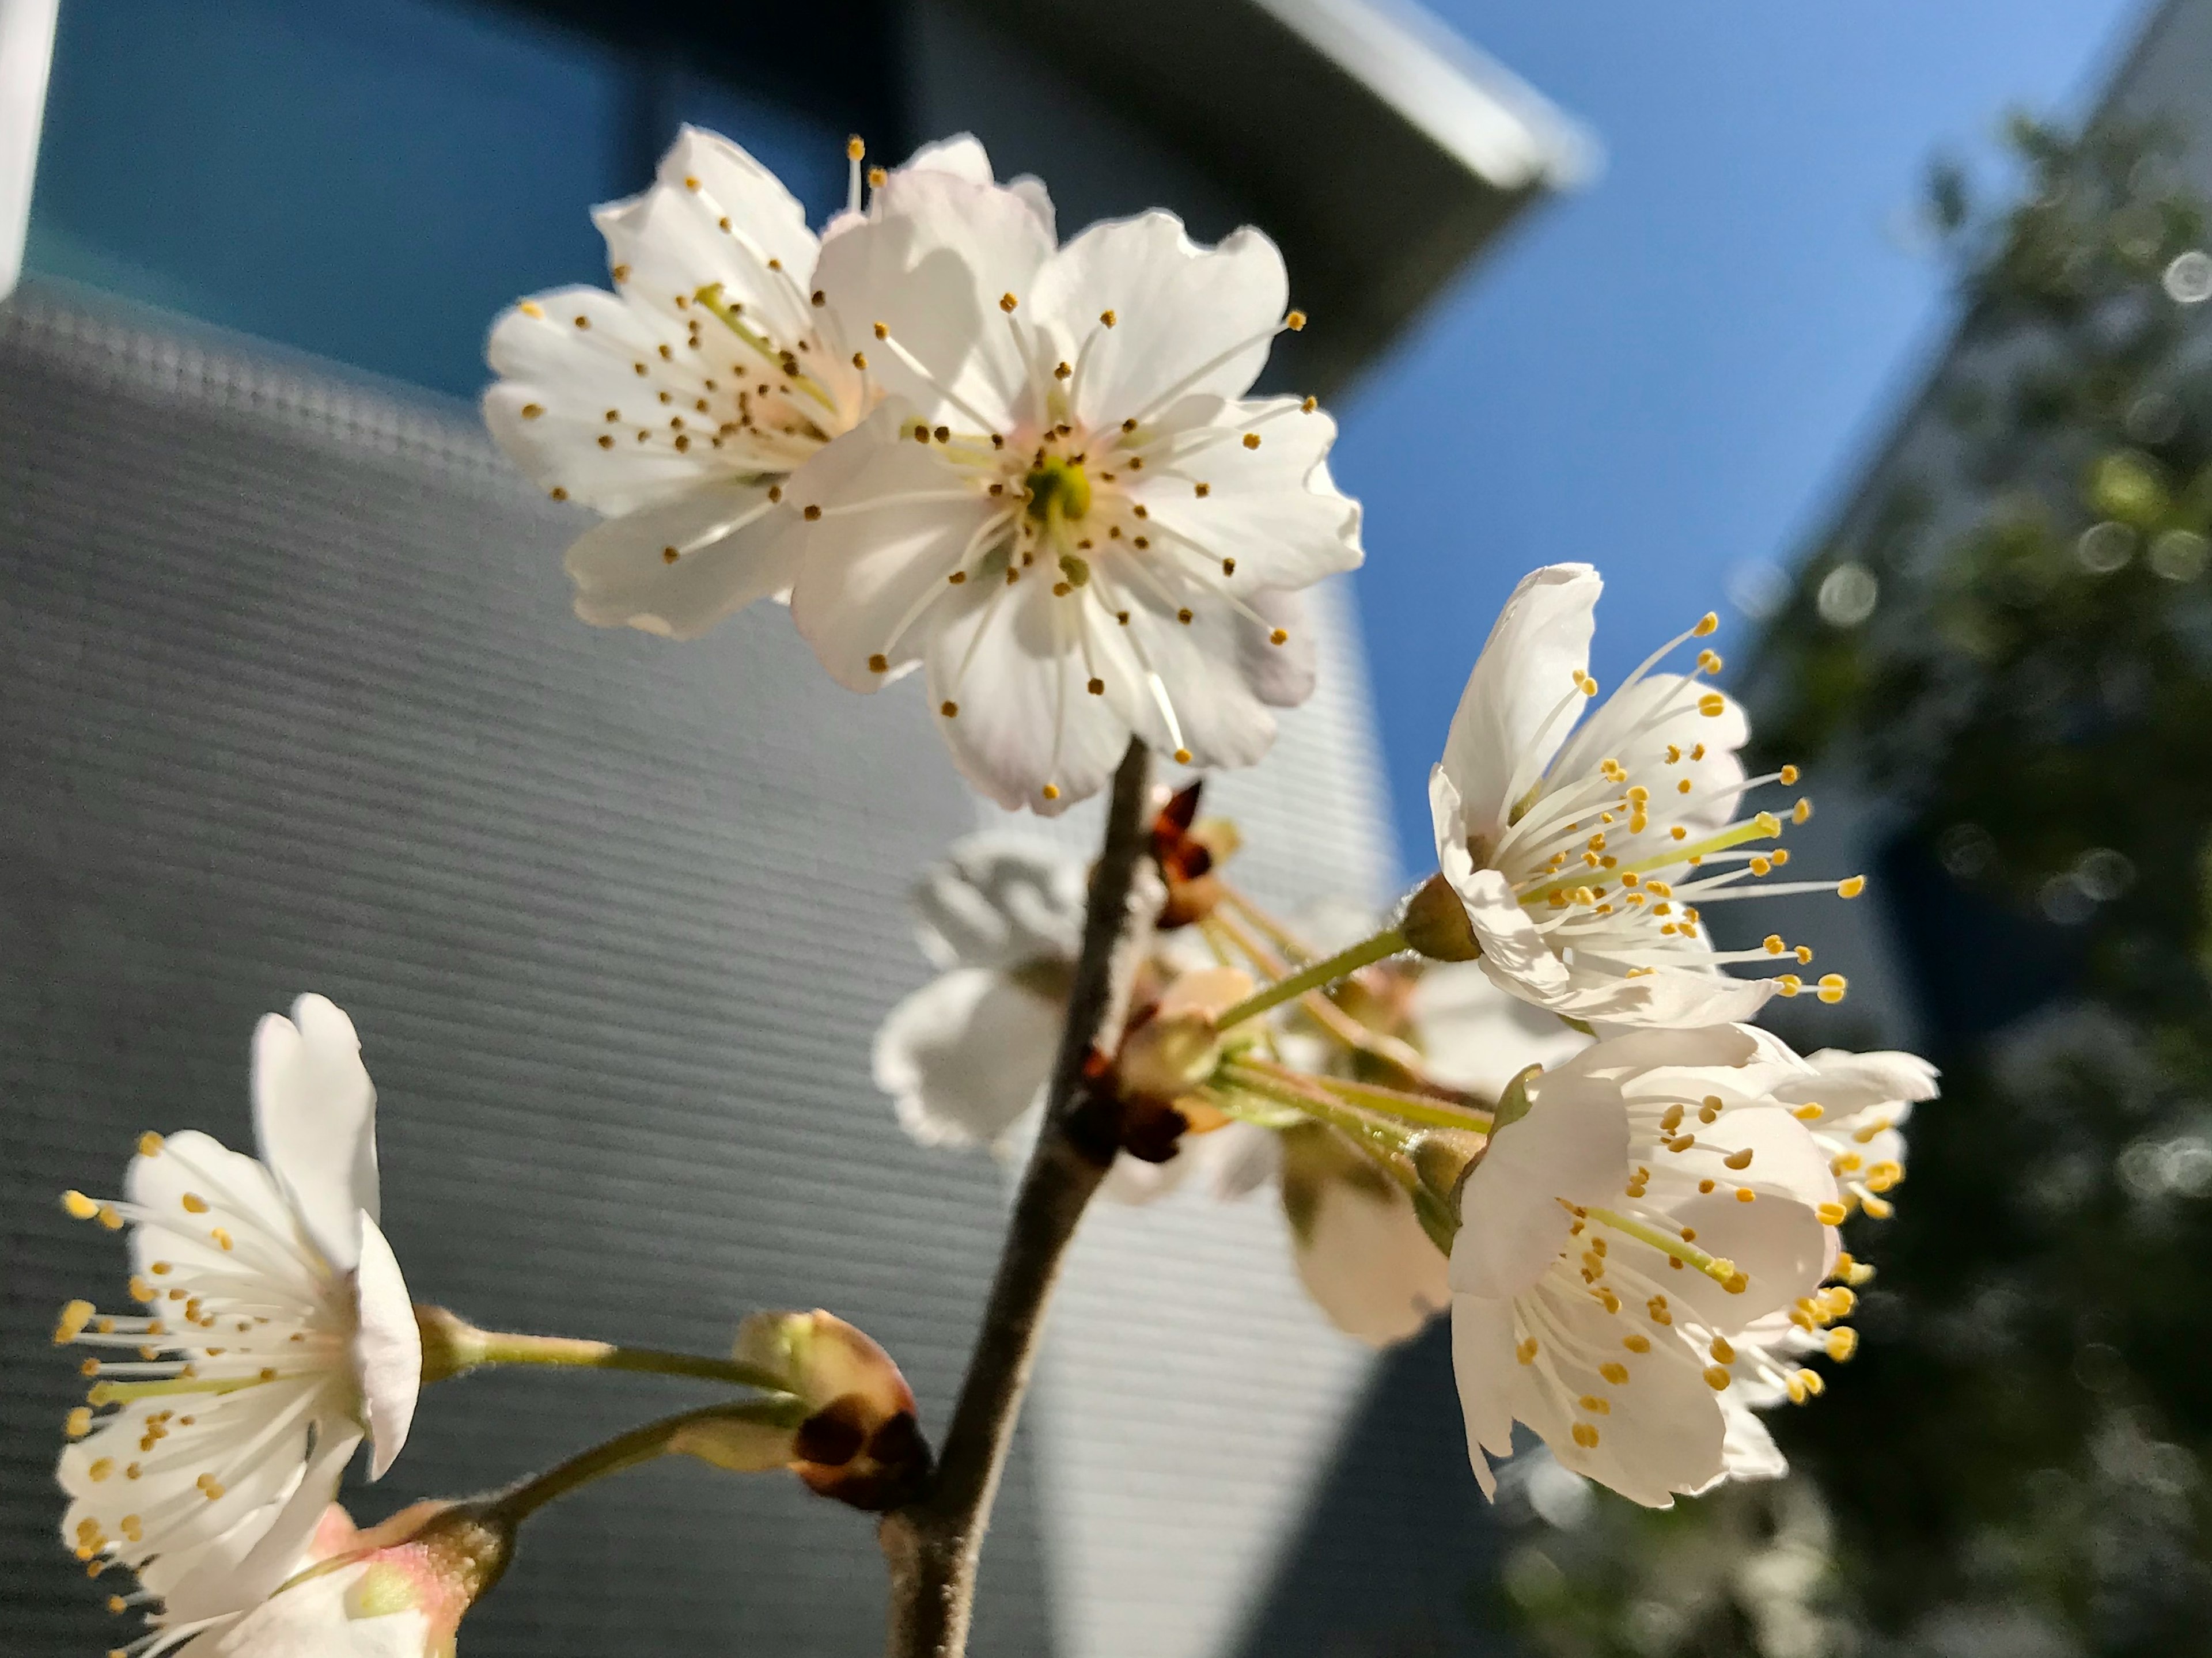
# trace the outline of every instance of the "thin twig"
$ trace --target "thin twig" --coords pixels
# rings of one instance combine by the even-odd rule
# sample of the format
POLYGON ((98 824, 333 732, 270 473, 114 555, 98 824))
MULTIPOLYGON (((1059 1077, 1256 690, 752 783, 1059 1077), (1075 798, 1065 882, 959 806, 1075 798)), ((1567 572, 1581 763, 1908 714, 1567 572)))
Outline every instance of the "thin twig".
POLYGON ((1017 1195, 995 1279, 934 1479, 921 1498, 884 1516, 878 1534, 890 1571, 890 1607, 886 1649, 889 1658, 963 1658, 968 1637, 981 1545, 1037 1351, 1045 1309, 1078 1221, 1109 1168, 1114 1149, 1090 1145, 1071 1132, 1088 1064, 1113 1002, 1115 956, 1127 921, 1133 870, 1145 847, 1150 766, 1144 744, 1133 740, 1115 776, 1101 854, 1092 872, 1083 943, 1039 1136, 1017 1195))

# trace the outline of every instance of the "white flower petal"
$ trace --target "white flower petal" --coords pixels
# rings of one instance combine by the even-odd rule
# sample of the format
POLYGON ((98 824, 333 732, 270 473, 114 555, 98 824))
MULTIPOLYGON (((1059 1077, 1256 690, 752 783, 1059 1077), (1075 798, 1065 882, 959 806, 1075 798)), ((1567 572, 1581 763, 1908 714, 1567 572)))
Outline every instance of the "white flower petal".
POLYGON ((1261 623, 1247 623, 1237 629, 1241 672, 1258 700, 1272 708, 1302 706, 1310 695, 1317 680, 1319 655, 1316 635, 1310 625, 1302 595, 1293 592, 1273 591, 1249 596, 1247 601, 1261 619, 1261 623), (1286 635, 1279 644, 1273 636, 1279 632, 1286 635))
POLYGON ((887 404, 854 433, 822 451, 786 485, 786 500, 801 507, 799 567, 792 591, 793 620, 826 668, 847 689, 868 692, 920 658, 924 609, 996 592, 990 580, 970 580, 965 594, 948 586, 948 577, 982 550, 977 536, 998 508, 982 495, 899 504, 899 497, 940 495, 963 490, 963 477, 940 459, 939 451, 899 438, 902 410, 887 404), (803 507, 823 506, 819 521, 805 521, 803 507), (870 510, 855 510, 877 501, 890 503, 870 510))
POLYGON ((1595 1422, 1600 1442, 1585 1447, 1572 1437, 1572 1417, 1557 1396, 1538 1393, 1532 1382, 1535 1367, 1517 1367, 1530 1413, 1522 1417, 1540 1432, 1560 1464, 1647 1507, 1671 1507, 1673 1496, 1704 1489, 1723 1469, 1724 1419, 1719 1400, 1694 1363, 1683 1363, 1656 1350, 1647 1357, 1623 1354, 1632 1379, 1625 1386, 1609 1386, 1582 1353, 1621 1352, 1621 1321, 1587 1297, 1574 1295, 1553 1300, 1553 1311, 1575 1339, 1573 1349, 1555 1341, 1550 1357, 1570 1396, 1605 1395, 1611 1412, 1595 1422))
POLYGON ((975 788, 1010 811, 1025 807, 1054 816, 1104 787, 1127 748, 1133 671, 1116 666, 1106 681, 1109 694, 1091 695, 1080 648, 1068 635, 1075 623, 1073 604, 1054 598, 1041 580, 1026 593, 988 589, 956 597, 942 613, 926 648, 929 695, 957 768, 975 788), (947 703, 957 709, 951 717, 941 713, 947 703))
POLYGON ((1741 1481, 1771 1479, 1785 1476, 1789 1467, 1768 1429, 1741 1391, 1740 1385, 1734 1385, 1720 1397, 1725 1421, 1723 1456, 1726 1479, 1741 1481))
POLYGON ((1626 1111, 1618 1089, 1595 1078, 1565 1072, 1531 1078, 1527 1115, 1498 1131, 1462 1187, 1462 1225, 1450 1259, 1450 1285, 1455 1293, 1508 1298, 1528 1287, 1558 1258, 1574 1220, 1565 1206, 1601 1203, 1620 1187, 1628 1168, 1629 1133, 1626 1111))
MULTIPOLYGON (((794 281, 785 288, 787 293, 806 281, 818 249, 803 207, 775 174, 729 138, 687 124, 659 164, 657 177, 661 189, 696 203, 702 225, 728 217, 732 230, 722 233, 738 246, 743 264, 750 270, 766 259, 776 259, 794 281)), ((711 275, 699 277, 701 282, 716 279, 711 275)))
POLYGON ((1853 1053, 1832 1048, 1820 1050, 1806 1057, 1808 1074, 1776 1090, 1778 1096, 1790 1103, 1820 1102, 1832 1119, 1879 1107, 1896 1106, 1897 1110, 1883 1113, 1895 1121, 1905 1121, 1911 1104, 1937 1097, 1939 1071, 1926 1060, 1909 1053, 1890 1051, 1853 1053))
POLYGON ((678 640, 697 637, 738 609, 790 587, 797 574, 801 542, 793 513, 769 501, 766 486, 715 482, 700 485, 667 503, 606 520, 579 537, 566 555, 565 566, 576 588, 574 608, 580 619, 601 626, 626 625, 678 640))
POLYGON ((492 329, 486 358, 502 380, 485 391, 481 409, 491 434, 503 450, 543 487, 563 489, 570 499, 612 516, 665 501, 726 471, 714 450, 702 441, 680 452, 667 438, 668 410, 659 404, 656 389, 667 381, 691 398, 701 379, 687 355, 665 363, 659 350, 685 347, 685 332, 598 289, 574 288, 543 294, 502 314, 492 329))
POLYGON ((404 1446, 422 1379, 420 1333, 405 1282, 387 1241, 372 1217, 364 1211, 358 1215, 358 1262, 355 1284, 358 1320, 352 1355, 373 1445, 370 1479, 380 1479, 404 1446))
POLYGON ((1049 1076, 1060 1035, 1063 1006, 999 971, 959 968, 944 975, 897 1004, 878 1030, 873 1048, 873 1075, 878 1087, 893 1096, 901 1122, 913 1138, 923 1145, 959 1145, 996 1140, 1029 1108, 1049 1076))
POLYGON ((927 868, 909 895, 922 950, 935 966, 1008 969, 1038 961, 1073 961, 1079 945, 1086 900, 1085 872, 1081 861, 1059 847, 1024 835, 988 831, 956 842, 943 859, 927 868))
POLYGON ((1513 1314, 1510 1301, 1455 1294, 1452 1302, 1452 1340, 1455 1377, 1467 1430, 1470 1462, 1486 1496, 1495 1497, 1495 1483, 1486 1455, 1510 1458, 1513 1450, 1514 1400, 1522 1385, 1514 1355, 1513 1314))
POLYGON ((343 1475, 361 1441, 357 1436, 337 1436, 319 1444, 273 1521, 257 1536, 232 1533, 213 1550, 193 1573, 168 1590, 161 1623, 172 1627, 251 1609, 299 1570, 312 1551, 337 1492, 343 1475))
POLYGON ((1312 1211, 1303 1230, 1294 1229, 1296 1265, 1304 1288, 1339 1329, 1372 1346, 1382 1347, 1412 1337, 1450 1302, 1447 1260, 1424 1230, 1402 1193, 1373 1189, 1340 1179, 1319 1182, 1312 1211))
POLYGON ((1130 219, 1094 224, 1060 248, 1036 280, 1036 308, 1055 325, 1063 345, 1081 352, 1083 365, 1076 413, 1095 427, 1153 413, 1164 399, 1194 392, 1237 398, 1249 388, 1265 362, 1272 334, 1285 315, 1289 286, 1280 252, 1270 240, 1252 227, 1239 228, 1211 250, 1193 244, 1176 216, 1155 210, 1130 219), (1115 325, 1104 327, 1101 315, 1111 309, 1115 325))
POLYGON ((1031 373, 1023 353, 1029 325, 1018 308, 1053 249, 1051 234, 1029 197, 1002 187, 977 184, 941 171, 900 171, 877 191, 866 222, 841 228, 823 244, 816 276, 846 334, 858 341, 878 383, 930 416, 973 428, 973 412, 1001 431, 1030 415, 1031 373), (999 301, 1007 292, 1018 295, 1017 313, 1003 313, 999 301), (868 337, 880 322, 891 338, 879 346, 868 337))
POLYGON ((1505 604, 1472 671, 1447 737, 1441 767, 1458 791, 1468 833, 1494 843, 1503 833, 1515 802, 1507 797, 1518 771, 1526 768, 1533 782, 1564 743, 1577 708, 1558 713, 1562 699, 1575 693, 1575 674, 1587 668, 1595 607, 1603 584, 1589 565, 1564 564, 1541 568, 1523 579, 1505 604))
POLYGON ((355 1265, 360 1235, 355 1216, 365 1212, 373 1220, 380 1213, 374 1129, 375 1092, 360 1056, 359 1040, 350 1019, 325 998, 310 993, 296 999, 290 1021, 273 1013, 264 1017, 255 1033, 252 1056, 252 1090, 257 1139, 264 1159, 291 1199, 308 1232, 331 1266, 343 1272, 355 1265))
POLYGON ((1586 1048, 1591 1040, 1551 1013, 1498 989, 1477 963, 1429 964, 1413 986, 1411 1011, 1417 1038, 1430 1074, 1437 1081, 1495 1099, 1510 1080, 1530 1064, 1553 1066, 1586 1048))
MULTIPOLYGON (((1469 865, 1462 859, 1446 860, 1444 872, 1462 900, 1481 950, 1480 968, 1506 993, 1547 1005, 1561 1005, 1572 996, 1569 972, 1517 899, 1505 877, 1495 869, 1469 865)), ((1432 774, 1432 802, 1440 802, 1439 811, 1449 810, 1452 803, 1436 786, 1450 786, 1441 766, 1432 774)))
POLYGON ((1675 674, 1654 673, 1606 698, 1563 748, 1554 764, 1560 775, 1595 770, 1607 756, 1619 761, 1629 776, 1651 788, 1676 788, 1685 778, 1692 783, 1687 805, 1674 810, 1671 821, 1681 823, 1694 835, 1717 829, 1735 817, 1746 774, 1737 752, 1748 739, 1748 720, 1740 704, 1705 681, 1675 674), (1705 697, 1719 696, 1718 714, 1705 714, 1705 697), (1680 756, 1668 761, 1670 748, 1680 756))
POLYGON ((1668 1297, 1712 1327, 1729 1335, 1816 1291, 1823 1276, 1828 1231, 1807 1206, 1779 1197, 1763 1197, 1748 1205, 1736 1201, 1729 1193, 1693 1197, 1669 1207, 1669 1218, 1697 1233, 1697 1248, 1733 1262, 1749 1281, 1744 1291, 1731 1294, 1707 1274, 1690 1269, 1666 1273, 1668 1297))
POLYGON ((1262 440, 1256 448, 1234 439, 1213 442, 1188 465, 1209 487, 1202 499, 1179 477, 1157 477, 1131 489, 1131 498, 1146 502, 1153 525, 1181 549, 1196 549, 1209 571, 1224 559, 1234 561, 1235 572, 1223 585, 1249 600, 1251 588, 1303 587, 1361 564, 1360 506, 1336 488, 1326 463, 1337 428, 1328 414, 1286 398, 1228 404, 1212 421, 1177 436, 1176 446, 1208 440, 1213 431, 1249 427, 1262 440))

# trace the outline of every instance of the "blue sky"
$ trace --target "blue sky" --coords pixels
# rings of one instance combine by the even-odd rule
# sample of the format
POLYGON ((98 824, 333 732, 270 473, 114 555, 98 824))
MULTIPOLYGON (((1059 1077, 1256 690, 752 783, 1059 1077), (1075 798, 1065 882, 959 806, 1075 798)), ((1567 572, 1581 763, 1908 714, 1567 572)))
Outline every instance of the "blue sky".
POLYGON ((1426 778, 1473 657, 1517 575, 1542 562, 1588 560, 1607 574, 1594 670, 1607 683, 1706 608, 1723 613, 1723 648, 1753 632, 1723 598, 1730 569, 1791 558, 1830 508, 1944 326, 1945 275, 1905 232, 1932 154, 1987 159, 2003 110, 2079 111, 2137 23, 2135 0, 1432 0, 1431 9, 1589 126, 1606 148, 1606 171, 1580 193, 1542 208, 1342 403, 1337 477, 1365 501, 1369 564, 1358 578, 1389 774, 1408 871, 1429 868, 1426 778))

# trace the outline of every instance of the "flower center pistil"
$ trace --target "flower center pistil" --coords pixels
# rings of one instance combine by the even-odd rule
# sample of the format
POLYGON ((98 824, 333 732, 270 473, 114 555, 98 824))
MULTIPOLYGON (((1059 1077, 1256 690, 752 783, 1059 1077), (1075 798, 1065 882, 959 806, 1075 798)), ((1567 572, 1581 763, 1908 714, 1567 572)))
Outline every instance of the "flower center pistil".
POLYGON ((1048 527, 1057 521, 1080 521, 1090 513, 1093 489, 1082 463, 1057 455, 1046 455, 1027 472, 1023 483, 1027 498, 1026 511, 1030 518, 1048 527))

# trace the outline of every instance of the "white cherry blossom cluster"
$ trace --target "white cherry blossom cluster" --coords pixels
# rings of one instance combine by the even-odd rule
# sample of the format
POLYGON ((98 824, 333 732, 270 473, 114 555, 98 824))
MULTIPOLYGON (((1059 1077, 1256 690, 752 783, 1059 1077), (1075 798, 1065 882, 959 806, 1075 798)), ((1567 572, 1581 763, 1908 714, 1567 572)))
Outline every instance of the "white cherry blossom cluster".
POLYGON ((644 194, 599 210, 617 291, 567 288, 521 302, 493 327, 484 414, 494 436, 548 491, 604 514, 567 556, 583 619, 690 639, 759 598, 786 595, 799 630, 839 683, 870 692, 916 670, 962 774, 1002 805, 1053 814, 1100 789, 1133 735, 1190 765, 1246 766, 1270 747, 1276 708, 1304 701, 1313 678, 1295 593, 1359 562, 1358 509, 1328 476, 1335 425, 1310 398, 1247 397, 1279 331, 1302 327, 1276 246, 1251 228, 1203 248, 1165 211, 1097 225, 1060 244, 1049 197, 1033 178, 1001 185, 972 137, 934 144, 862 187, 856 155, 851 204, 817 237, 780 181, 728 140, 687 128, 644 194))

